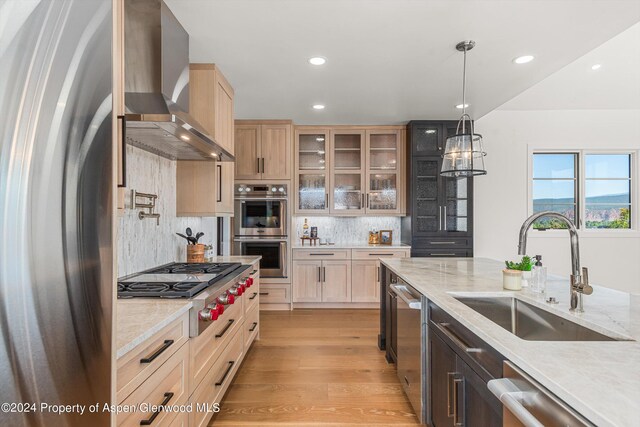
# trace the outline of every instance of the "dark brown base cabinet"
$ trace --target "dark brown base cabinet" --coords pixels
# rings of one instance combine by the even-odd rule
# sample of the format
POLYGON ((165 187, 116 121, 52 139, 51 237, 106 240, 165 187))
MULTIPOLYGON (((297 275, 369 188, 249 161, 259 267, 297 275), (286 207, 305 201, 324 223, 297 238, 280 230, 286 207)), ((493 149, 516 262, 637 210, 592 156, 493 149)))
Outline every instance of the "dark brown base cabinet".
POLYGON ((428 381, 429 385, 431 427, 502 427, 502 407, 500 402, 487 388, 488 380, 502 376, 502 356, 433 304, 429 303, 428 355, 429 365, 428 381))
POLYGON ((411 257, 473 257, 473 178, 449 178, 440 176, 443 155, 447 136, 455 134, 457 122, 449 121, 411 121, 407 126, 409 145, 407 163, 407 216, 402 218, 402 242, 412 246, 411 257))

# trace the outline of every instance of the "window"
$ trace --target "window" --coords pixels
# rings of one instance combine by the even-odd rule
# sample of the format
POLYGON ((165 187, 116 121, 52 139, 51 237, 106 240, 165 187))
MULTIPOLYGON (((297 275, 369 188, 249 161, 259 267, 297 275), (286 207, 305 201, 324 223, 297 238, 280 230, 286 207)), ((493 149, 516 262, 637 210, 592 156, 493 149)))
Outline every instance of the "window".
MULTIPOLYGON (((561 213, 576 223, 577 201, 577 193, 578 187, 577 182, 578 158, 577 154, 569 153, 559 153, 555 154, 542 153, 533 155, 533 213, 544 211, 551 211, 561 213)), ((566 228, 566 224, 554 218, 542 218, 534 223, 534 228, 566 228)))
POLYGON ((631 228, 630 220, 631 206, 631 154, 586 154, 585 159, 585 215, 584 220, 586 228, 620 228, 627 229, 631 228))
MULTIPOLYGON (((571 219, 578 228, 595 229, 631 229, 632 202, 632 153, 553 152, 555 153, 533 153, 532 188, 532 201, 533 213, 544 211, 552 211, 560 213, 571 219)), ((542 218, 534 224, 534 228, 541 229, 567 228, 565 224, 553 218, 542 218)))

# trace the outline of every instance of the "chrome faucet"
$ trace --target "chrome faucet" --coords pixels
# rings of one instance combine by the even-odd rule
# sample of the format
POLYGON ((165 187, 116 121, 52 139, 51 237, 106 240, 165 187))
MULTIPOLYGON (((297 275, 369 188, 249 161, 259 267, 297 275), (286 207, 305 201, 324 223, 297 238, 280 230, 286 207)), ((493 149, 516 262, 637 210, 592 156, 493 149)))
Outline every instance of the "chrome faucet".
POLYGON ((519 236, 518 255, 526 255, 527 235, 530 228, 535 221, 542 217, 550 217, 558 219, 565 223, 568 227, 571 245, 571 263, 572 269, 570 289, 570 306, 571 311, 584 312, 582 294, 589 295, 593 294, 593 288, 589 285, 587 268, 580 268, 579 244, 577 231, 574 225, 570 219, 563 215, 552 211, 544 211, 532 215, 525 220, 520 230, 519 236))

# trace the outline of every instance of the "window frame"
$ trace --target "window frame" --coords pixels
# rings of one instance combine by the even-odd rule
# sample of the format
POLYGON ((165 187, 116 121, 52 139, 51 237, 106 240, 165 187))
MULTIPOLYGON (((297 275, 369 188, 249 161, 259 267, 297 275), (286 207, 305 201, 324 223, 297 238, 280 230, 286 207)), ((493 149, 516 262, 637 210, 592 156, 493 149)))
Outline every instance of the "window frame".
MULTIPOLYGON (((564 148, 560 149, 528 146, 527 185, 527 207, 528 215, 533 214, 533 154, 576 154, 577 170, 576 184, 577 200, 576 216, 577 222, 576 227, 579 231, 581 236, 590 237, 640 237, 640 227, 639 213, 640 205, 640 173, 638 162, 640 155, 640 150, 628 149, 580 149, 564 148), (587 228, 584 221, 586 213, 586 156, 591 154, 623 154, 630 155, 630 195, 631 201, 630 206, 631 210, 630 229, 609 229, 587 228)), ((567 230, 544 230, 532 229, 536 232, 529 235, 540 237, 544 236, 555 237, 564 234, 567 230)))

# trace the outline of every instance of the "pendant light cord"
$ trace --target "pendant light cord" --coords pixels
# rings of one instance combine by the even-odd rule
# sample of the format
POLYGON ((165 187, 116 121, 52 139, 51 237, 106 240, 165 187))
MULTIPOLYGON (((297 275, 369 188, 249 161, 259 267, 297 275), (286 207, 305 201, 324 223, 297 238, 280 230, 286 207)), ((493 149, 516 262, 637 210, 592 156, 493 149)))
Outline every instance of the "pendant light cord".
POLYGON ((463 101, 462 105, 463 111, 463 123, 462 121, 463 129, 463 135, 466 131, 465 124, 465 120, 464 118, 466 114, 466 64, 467 48, 465 45, 463 55, 464 53, 463 66, 463 89, 462 93, 463 97, 463 101))

